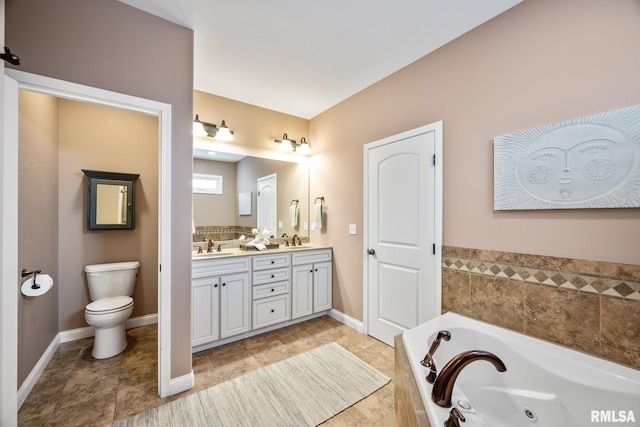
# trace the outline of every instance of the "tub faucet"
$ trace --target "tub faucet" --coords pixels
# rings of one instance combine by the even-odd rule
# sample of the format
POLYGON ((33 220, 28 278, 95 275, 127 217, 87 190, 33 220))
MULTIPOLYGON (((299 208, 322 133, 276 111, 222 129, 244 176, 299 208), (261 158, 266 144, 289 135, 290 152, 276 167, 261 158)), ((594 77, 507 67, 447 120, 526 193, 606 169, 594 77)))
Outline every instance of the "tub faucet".
POLYGON ((451 407, 451 398, 454 385, 457 377, 466 365, 477 360, 484 360, 492 363, 499 372, 505 372, 507 368, 501 360, 494 354, 486 351, 475 350, 466 351, 455 356, 445 365, 433 384, 432 393, 432 400, 438 405, 446 408, 451 407))
POLYGON ((433 357, 434 354, 439 345, 442 340, 449 341, 451 337, 450 331, 443 330, 438 332, 437 336, 432 343, 429 350, 422 361, 420 362, 422 366, 426 367, 430 369, 430 371, 426 378, 427 382, 433 384, 437 376, 437 371, 433 357))
POLYGON ((291 242, 291 246, 296 246, 296 242, 295 244, 296 238, 298 238, 297 234, 295 235, 293 235, 291 242))

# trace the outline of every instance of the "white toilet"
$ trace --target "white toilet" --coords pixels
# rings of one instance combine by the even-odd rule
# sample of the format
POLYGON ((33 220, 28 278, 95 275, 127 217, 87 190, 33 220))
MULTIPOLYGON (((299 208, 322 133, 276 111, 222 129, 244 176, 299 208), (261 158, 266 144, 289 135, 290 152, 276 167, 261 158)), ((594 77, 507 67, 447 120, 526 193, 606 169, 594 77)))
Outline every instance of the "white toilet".
POLYGON ((88 265, 83 269, 86 273, 91 301, 87 306, 85 310, 85 319, 87 323, 95 328, 94 347, 91 355, 97 359, 105 359, 121 353, 127 346, 127 340, 124 323, 131 315, 133 311, 133 294, 140 262, 138 261, 88 265))

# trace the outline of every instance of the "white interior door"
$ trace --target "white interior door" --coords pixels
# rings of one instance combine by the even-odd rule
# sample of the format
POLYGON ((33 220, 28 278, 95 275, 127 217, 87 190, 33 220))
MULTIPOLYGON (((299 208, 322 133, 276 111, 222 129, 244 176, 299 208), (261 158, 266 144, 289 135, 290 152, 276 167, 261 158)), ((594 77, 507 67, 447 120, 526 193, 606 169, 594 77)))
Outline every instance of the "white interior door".
POLYGON ((393 346, 393 337, 398 334, 438 315, 440 311, 441 285, 440 253, 441 239, 441 203, 437 199, 442 195, 436 188, 441 184, 434 162, 437 147, 441 145, 442 123, 433 124, 365 145, 365 243, 367 252, 364 263, 366 328, 371 336, 393 346))
POLYGON ((277 205, 276 207, 277 195, 277 174, 273 174, 263 177, 257 179, 257 226, 260 230, 261 234, 264 227, 268 228, 271 233, 271 237, 275 237, 276 229, 277 205))

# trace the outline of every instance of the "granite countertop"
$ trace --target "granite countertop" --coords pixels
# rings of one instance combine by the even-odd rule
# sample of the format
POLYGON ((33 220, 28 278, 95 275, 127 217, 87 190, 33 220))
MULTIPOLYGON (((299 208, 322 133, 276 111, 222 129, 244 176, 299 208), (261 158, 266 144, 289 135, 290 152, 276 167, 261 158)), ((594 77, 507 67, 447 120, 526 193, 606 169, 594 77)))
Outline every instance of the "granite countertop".
POLYGON ((221 252, 215 252, 209 253, 205 252, 201 254, 197 254, 197 252, 193 251, 191 256, 193 261, 244 256, 256 256, 274 254, 292 252, 298 252, 307 250, 324 249, 330 249, 332 246, 316 245, 308 243, 303 243, 303 245, 294 247, 281 245, 279 248, 269 249, 263 251, 253 250, 242 250, 236 247, 232 248, 222 248, 221 252))

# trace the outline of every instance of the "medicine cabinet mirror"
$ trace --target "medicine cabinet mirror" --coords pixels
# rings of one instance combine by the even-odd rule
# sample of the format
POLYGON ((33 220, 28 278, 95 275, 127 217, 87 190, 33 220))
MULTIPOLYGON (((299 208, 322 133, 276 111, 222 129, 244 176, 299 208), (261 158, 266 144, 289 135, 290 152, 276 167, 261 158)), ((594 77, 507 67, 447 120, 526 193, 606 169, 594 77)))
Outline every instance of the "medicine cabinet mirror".
POLYGON ((135 208, 134 204, 135 198, 135 181, 139 178, 139 174, 120 173, 88 170, 82 169, 87 178, 87 230, 129 230, 135 228, 135 208))

